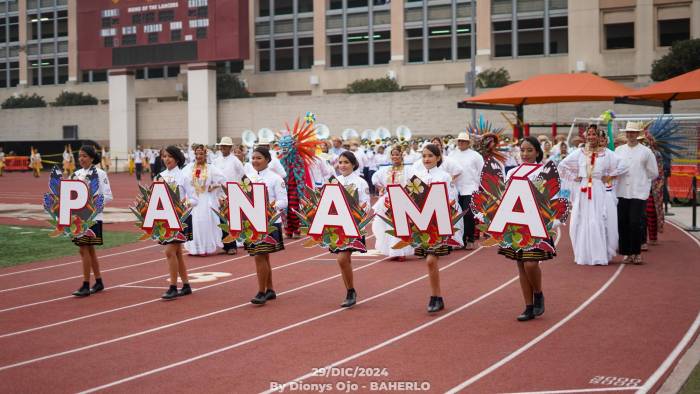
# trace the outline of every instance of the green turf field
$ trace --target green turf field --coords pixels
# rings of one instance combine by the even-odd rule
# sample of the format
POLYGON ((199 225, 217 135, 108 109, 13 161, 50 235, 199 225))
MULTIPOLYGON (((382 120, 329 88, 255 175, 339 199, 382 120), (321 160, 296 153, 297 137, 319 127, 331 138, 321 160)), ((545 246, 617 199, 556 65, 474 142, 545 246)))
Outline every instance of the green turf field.
MULTIPOLYGON (((29 262, 61 257, 71 255, 79 256, 78 248, 66 237, 52 238, 48 236, 51 230, 41 228, 0 225, 0 267, 7 267, 29 262)), ((106 234, 104 245, 96 248, 97 250, 121 245, 134 242, 139 238, 139 234, 126 232, 117 232, 111 231, 106 234)))
POLYGON ((695 394, 700 393, 700 363, 694 369, 694 370, 689 377, 687 381, 682 388, 679 393, 682 394, 695 394))

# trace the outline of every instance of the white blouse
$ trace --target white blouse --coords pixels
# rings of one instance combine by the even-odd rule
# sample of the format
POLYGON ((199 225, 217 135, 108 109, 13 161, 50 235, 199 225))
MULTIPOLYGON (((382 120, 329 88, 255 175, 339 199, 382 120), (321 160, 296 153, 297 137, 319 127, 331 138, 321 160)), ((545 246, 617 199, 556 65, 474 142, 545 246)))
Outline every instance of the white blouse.
POLYGON ((176 166, 171 170, 167 169, 161 172, 159 176, 162 180, 170 185, 176 184, 178 186, 181 199, 189 199, 192 206, 196 206, 198 202, 197 196, 186 172, 176 166))
POLYGON ((359 201, 360 205, 365 204, 365 209, 369 209, 370 202, 369 187, 366 181, 355 173, 354 172, 347 176, 341 175, 337 176, 338 182, 344 186, 354 185, 358 193, 359 201))
POLYGON ((446 182, 450 200, 457 200, 457 190, 455 186, 451 175, 449 174, 440 167, 434 167, 430 169, 426 169, 423 165, 417 169, 414 165, 407 181, 415 175, 428 185, 439 182, 446 182))
MULTIPOLYGON (((275 209, 278 211, 284 210, 288 207, 287 190, 284 181, 281 176, 273 171, 268 167, 259 172, 254 170, 247 172, 246 175, 253 183, 263 183, 266 185, 268 198, 270 203, 275 202, 275 209)), ((279 218, 276 223, 281 223, 281 218, 279 218)))
MULTIPOLYGON (((107 203, 113 200, 113 196, 110 185, 109 180, 106 173, 101 169, 95 168, 98 175, 99 181, 98 194, 103 194, 103 206, 106 206, 107 203)), ((81 181, 86 182, 90 169, 85 169, 81 168, 74 172, 71 179, 76 179, 81 181)), ((96 216, 95 220, 103 220, 103 213, 101 212, 96 216)))

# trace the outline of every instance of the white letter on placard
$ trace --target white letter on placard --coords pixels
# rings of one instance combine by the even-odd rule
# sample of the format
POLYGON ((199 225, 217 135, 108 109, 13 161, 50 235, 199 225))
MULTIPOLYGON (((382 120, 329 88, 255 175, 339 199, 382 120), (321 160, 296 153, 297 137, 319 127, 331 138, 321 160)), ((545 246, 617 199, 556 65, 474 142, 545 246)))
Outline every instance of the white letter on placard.
POLYGON ((316 214, 308 232, 309 235, 321 235, 326 226, 342 228, 345 236, 353 238, 360 237, 360 233, 350 211, 349 206, 341 189, 342 186, 338 184, 326 184, 323 189, 316 214), (335 208, 336 213, 332 215, 331 210, 335 208))
POLYGON ((61 180, 60 188, 59 217, 58 224, 62 226, 71 226, 70 218, 72 210, 79 210, 85 207, 88 201, 88 187, 84 182, 77 180, 61 180))
POLYGON ((253 195, 253 201, 250 201, 241 188, 239 183, 233 182, 227 183, 227 192, 229 204, 229 225, 231 231, 242 231, 242 214, 247 217, 256 232, 263 233, 267 233, 267 212, 266 208, 267 200, 267 190, 264 183, 251 183, 253 195))
POLYGON ((155 221, 166 221, 166 228, 173 230, 182 230, 182 226, 177 215, 168 190, 167 191, 168 186, 163 182, 153 182, 148 208, 143 223, 142 228, 149 229, 153 227, 155 221))
POLYGON ((442 182, 436 182, 429 186, 429 190, 423 206, 419 209, 403 188, 399 185, 391 185, 387 186, 387 190, 390 200, 395 230, 398 237, 405 237, 410 236, 409 218, 422 231, 426 231, 428 227, 433 220, 437 220, 438 234, 442 236, 453 236, 453 230, 449 206, 449 197, 446 183, 442 182))
POLYGON ((537 203, 527 176, 538 168, 539 166, 524 164, 513 173, 510 182, 503 196, 500 204, 488 229, 488 232, 495 233, 503 233, 508 224, 522 225, 528 227, 529 232, 532 237, 546 239, 548 235, 539 211, 537 203))

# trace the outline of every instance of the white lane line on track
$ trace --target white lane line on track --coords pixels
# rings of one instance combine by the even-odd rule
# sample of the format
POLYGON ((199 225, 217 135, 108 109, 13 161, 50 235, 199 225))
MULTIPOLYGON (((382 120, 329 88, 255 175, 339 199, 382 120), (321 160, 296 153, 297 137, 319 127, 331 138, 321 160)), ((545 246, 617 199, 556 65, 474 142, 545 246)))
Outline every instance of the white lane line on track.
MULTIPOLYGON (((161 297, 150 300, 111 309, 86 315, 41 326, 0 335, 0 339, 21 334, 27 333, 70 323, 123 310, 145 305, 156 302, 162 301, 161 297)), ((252 277, 256 275, 256 273, 251 273, 238 277, 232 278, 209 285, 201 287, 195 287, 192 292, 198 292, 210 288, 252 277)), ((311 260, 318 256, 325 255, 325 253, 320 254, 299 260, 294 261, 287 264, 272 268, 273 271, 302 263, 311 260)), ((139 287, 141 286, 120 285, 119 288, 124 287, 139 287)), ((158 289, 164 289, 165 285, 160 287, 152 287, 158 289)), ((144 288, 148 288, 146 285, 144 288)))
POLYGON ((457 393, 509 362, 535 345, 550 335, 566 323, 575 317, 609 288, 612 283, 618 278, 625 266, 621 264, 610 279, 590 297, 564 318, 525 345, 500 360, 484 370, 452 388, 446 393, 457 393))
MULTIPOLYGON (((108 388, 154 374, 176 367, 194 362, 229 350, 243 346, 256 341, 264 339, 277 334, 285 332, 297 327, 346 311, 347 309, 343 308, 333 310, 311 318, 288 325, 258 336, 221 348, 171 364, 125 378, 83 391, 81 394, 94 392, 108 388)), ((417 278, 378 294, 358 302, 357 304, 363 304, 384 296, 427 278, 427 273, 417 278)), ((444 270, 464 260, 483 248, 479 248, 447 265, 439 270, 444 270)), ((369 264, 361 268, 378 263, 380 261, 388 259, 388 256, 383 259, 369 264)), ((309 286, 314 284, 304 286, 309 286)))
MULTIPOLYGON (((146 330, 119 337, 66 351, 45 356, 13 364, 0 367, 0 371, 2 371, 21 366, 74 353, 125 340, 159 331, 187 323, 197 320, 203 319, 217 315, 233 310, 251 306, 250 302, 245 303, 222 309, 221 309, 168 324, 159 326, 146 330)), ((293 292, 294 292, 340 277, 340 273, 332 276, 294 288, 293 289, 278 293, 278 297, 293 292)), ((385 257, 352 270, 357 271, 367 268, 385 260, 385 257)), ((312 259, 313 257, 307 258, 312 259)))
MULTIPOLYGON (((519 276, 515 276, 497 287, 466 304, 439 317, 394 337, 388 339, 381 343, 326 366, 326 370, 343 364, 368 354, 391 344, 433 325, 471 306, 481 301, 491 295, 501 290, 517 280, 519 276)), ((302 381, 307 378, 314 377, 314 372, 293 379, 274 390, 267 390, 262 393, 272 393, 284 388, 293 382, 302 381)), ((561 231, 557 227, 557 237, 555 241, 555 248, 561 239, 561 231)), ((475 250, 463 258, 467 258, 485 247, 480 247, 475 250)), ((440 270, 445 269, 458 262, 458 260, 453 263, 440 270)))
MULTIPOLYGON (((667 371, 674 363, 679 356, 687 347, 690 342, 694 337, 700 327, 700 311, 695 320, 691 325, 682 339, 655 372, 649 377, 645 383, 636 393, 646 393, 654 387, 660 378, 661 379, 667 371)), ((677 225, 669 221, 668 223, 672 225, 695 242, 700 248, 700 240, 697 239, 677 225)))
MULTIPOLYGON (((129 288, 148 289, 161 289, 161 290, 165 287, 163 286, 158 287, 154 286, 149 286, 131 285, 121 285, 120 288, 129 288)), ((1 339, 3 337, 1 336, 0 336, 1 339)))
POLYGON ((557 394, 580 393, 605 392, 616 391, 630 391, 638 389, 640 387, 635 386, 633 387, 621 387, 599 388, 571 389, 563 390, 541 391, 526 392, 522 392, 506 393, 509 394, 557 394))
MULTIPOLYGON (((77 260, 64 263, 42 267, 35 268, 12 272, 1 274, 0 273, 0 277, 10 276, 28 272, 31 272, 48 269, 64 266, 77 263, 81 263, 81 260, 77 260)), ((156 244, 131 250, 124 251, 105 255, 99 256, 98 255, 98 259, 102 259, 105 258, 134 252, 159 246, 160 245, 156 244)))
MULTIPOLYGON (((75 297, 71 295, 52 299, 25 304, 17 306, 0 309, 0 313, 39 305, 52 302, 68 299, 74 299, 75 297)), ((191 269, 187 272, 196 272, 206 268, 223 264, 228 262, 245 258, 248 255, 244 255, 233 258, 191 269)), ((151 280, 167 277, 167 274, 153 277, 141 280, 126 283, 119 285, 114 285, 110 287, 113 288, 145 282, 151 280)), ((286 246, 288 246, 300 242, 307 238, 303 238, 287 243, 286 246)), ((108 288, 105 292, 110 290, 108 288)))

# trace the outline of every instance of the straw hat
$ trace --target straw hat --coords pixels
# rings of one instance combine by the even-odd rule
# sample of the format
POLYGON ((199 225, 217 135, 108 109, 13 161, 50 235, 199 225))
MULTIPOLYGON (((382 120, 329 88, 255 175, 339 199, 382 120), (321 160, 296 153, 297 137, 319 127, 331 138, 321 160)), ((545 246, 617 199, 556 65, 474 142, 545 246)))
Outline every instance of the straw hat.
POLYGON ((461 133, 460 132, 457 138, 457 141, 470 141, 470 137, 468 133, 464 132, 461 133))
POLYGON ((630 121, 629 120, 626 124, 625 128, 619 131, 626 132, 630 132, 628 131, 635 132, 640 132, 644 130, 644 122, 630 121))
POLYGON ((230 137, 226 136, 224 137, 222 137, 220 142, 217 144, 215 145, 222 146, 232 146, 234 145, 232 140, 230 137))

